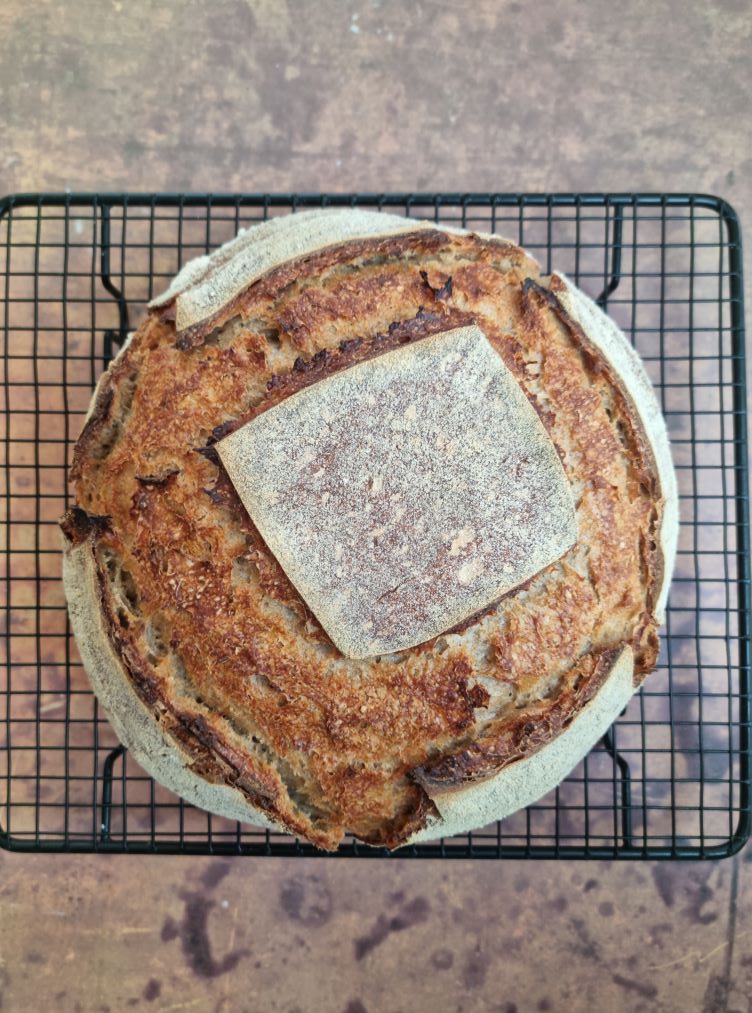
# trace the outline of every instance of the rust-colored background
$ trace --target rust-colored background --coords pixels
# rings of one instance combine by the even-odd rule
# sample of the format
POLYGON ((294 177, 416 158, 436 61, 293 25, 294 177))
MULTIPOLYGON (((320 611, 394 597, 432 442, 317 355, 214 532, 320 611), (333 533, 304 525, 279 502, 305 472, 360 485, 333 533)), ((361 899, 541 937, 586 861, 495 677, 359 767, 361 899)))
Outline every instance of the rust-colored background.
MULTIPOLYGON (((752 6, 746 1, 627 0, 532 4, 520 2, 232 0, 79 0, 65 4, 5 0, 0 9, 0 189, 384 190, 680 190, 720 192, 748 221, 752 205, 750 123, 752 6)), ((0 855, 0 1010, 120 1011, 129 1009, 229 1013, 374 1013, 378 1011, 630 1011, 752 1012, 752 866, 747 853, 721 864, 445 863, 179 859, 0 855)))

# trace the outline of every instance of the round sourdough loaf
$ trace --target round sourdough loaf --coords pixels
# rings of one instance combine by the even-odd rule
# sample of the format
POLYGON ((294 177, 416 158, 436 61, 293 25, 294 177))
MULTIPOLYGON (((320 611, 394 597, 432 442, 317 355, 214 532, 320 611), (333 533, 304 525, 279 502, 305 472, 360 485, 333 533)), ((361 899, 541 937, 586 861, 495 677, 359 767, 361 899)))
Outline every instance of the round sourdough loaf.
POLYGON ((335 849, 345 833, 387 848, 476 828, 532 803, 558 784, 606 731, 654 664, 677 539, 677 492, 664 423, 642 363, 615 324, 563 275, 545 276, 522 248, 496 237, 360 210, 319 210, 269 220, 184 267, 101 379, 75 450, 71 473, 76 504, 63 520, 65 585, 73 631, 92 685, 120 739, 151 775, 186 799, 219 815, 295 833, 323 848, 335 849), (436 432, 436 452, 424 442, 436 432), (310 481, 296 478, 310 464, 310 481))

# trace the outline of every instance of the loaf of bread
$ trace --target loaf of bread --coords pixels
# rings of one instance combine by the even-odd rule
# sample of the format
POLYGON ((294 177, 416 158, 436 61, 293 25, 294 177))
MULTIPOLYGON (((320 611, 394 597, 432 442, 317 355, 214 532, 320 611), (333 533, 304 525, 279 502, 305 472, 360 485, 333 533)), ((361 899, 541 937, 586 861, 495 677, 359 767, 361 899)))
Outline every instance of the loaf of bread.
POLYGON ((373 212, 325 209, 271 219, 185 266, 99 382, 71 467, 76 503, 63 520, 66 589, 72 626, 89 678, 120 739, 149 773, 189 801, 223 816, 290 831, 328 850, 346 835, 389 848, 480 827, 533 802, 559 783, 605 732, 655 663, 677 537, 677 492, 664 423, 644 368, 617 326, 562 274, 543 277, 533 258, 504 239, 373 212))

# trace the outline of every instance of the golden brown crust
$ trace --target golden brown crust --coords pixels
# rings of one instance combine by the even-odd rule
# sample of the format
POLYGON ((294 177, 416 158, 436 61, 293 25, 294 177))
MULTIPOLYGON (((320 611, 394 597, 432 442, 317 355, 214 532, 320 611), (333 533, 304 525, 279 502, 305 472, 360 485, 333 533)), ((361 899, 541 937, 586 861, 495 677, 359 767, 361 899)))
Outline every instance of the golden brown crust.
POLYGON ((218 441, 240 428, 252 419, 296 393, 335 373, 378 356, 403 345, 473 322, 472 315, 438 304, 430 313, 420 308, 412 319, 393 321, 385 332, 377 334, 371 338, 355 337, 341 341, 335 349, 322 349, 309 358, 299 355, 290 371, 273 375, 267 383, 267 393, 261 402, 214 431, 212 441, 218 441))
MULTIPOLYGON (((642 674, 654 664, 657 639, 652 603, 661 564, 654 534, 657 517, 654 466, 641 434, 639 418, 604 360, 540 279, 535 265, 517 248, 434 230, 387 239, 352 242, 274 270, 240 295, 221 315, 176 339, 169 308, 149 317, 104 383, 77 449, 72 470, 79 508, 96 521, 69 514, 65 531, 71 540, 90 537, 98 558, 113 558, 135 593, 125 629, 110 608, 109 629, 141 699, 151 705, 207 777, 242 785, 255 805, 292 831, 331 848, 347 828, 366 841, 396 846, 422 825, 433 808, 425 785, 487 777, 556 736, 596 690, 621 644, 633 643, 642 674), (560 561, 472 621, 398 657, 351 664, 339 656, 253 527, 211 450, 211 444, 236 424, 331 371, 455 321, 477 320, 539 411, 577 490, 581 541, 560 561), (163 655, 149 650, 153 627, 169 630, 163 655)), ((103 610, 111 576, 102 573, 103 610)))
POLYGON ((92 458, 96 459, 104 455, 106 449, 117 439, 122 417, 128 410, 135 380, 135 376, 130 360, 130 356, 126 350, 103 376, 95 392, 91 409, 75 446, 70 478, 74 482, 80 480, 83 467, 90 467, 92 458))
POLYGON ((460 751, 445 755, 414 770, 415 779, 429 792, 438 789, 455 788, 469 781, 481 780, 499 772, 506 766, 539 750, 559 734, 602 686, 612 670, 613 664, 620 651, 619 647, 589 654, 579 661, 565 676, 554 700, 530 704, 523 710, 512 713, 500 724, 494 739, 487 738, 460 751))
POLYGON ((579 326, 566 311, 555 294, 557 286, 553 284, 553 290, 546 289, 531 278, 523 285, 524 299, 536 298, 547 304, 576 341, 580 349, 583 365, 591 376, 604 376, 613 389, 614 398, 618 403, 618 423, 626 438, 627 445, 632 448, 631 461, 635 481, 643 485, 650 504, 647 516, 647 526, 640 539, 639 548, 645 591, 645 618, 635 631, 632 642, 635 655, 635 675, 638 679, 653 669, 657 660, 658 640, 655 622, 652 618, 655 596, 654 589, 663 582, 663 560, 659 550, 656 532, 659 519, 659 484, 654 460, 637 411, 626 396, 622 383, 579 326))
POLYGON ((175 696, 144 655, 137 633, 132 626, 134 615, 116 604, 106 565, 98 558, 96 548, 100 536, 107 528, 102 518, 90 517, 78 508, 71 508, 60 523, 66 537, 75 547, 89 541, 95 564, 96 596, 110 642, 126 671, 131 684, 142 702, 149 707, 164 732, 178 743, 191 759, 191 770, 212 784, 224 784, 239 790, 251 805, 293 833, 302 832, 315 843, 324 848, 335 846, 339 838, 339 828, 335 826, 321 830, 297 819, 278 777, 274 777, 267 764, 258 761, 249 750, 230 740, 221 715, 207 713, 199 707, 178 703, 175 696))
MULTIPOLYGON (((393 237, 352 241, 329 248, 308 258, 290 261, 277 267, 232 300, 218 313, 181 332, 176 342, 177 347, 185 351, 196 347, 201 344, 207 335, 235 316, 243 316, 253 303, 272 297, 288 286, 297 283, 305 276, 323 272, 338 264, 359 258, 388 258, 406 254, 426 253, 438 248, 446 238, 446 234, 436 231, 426 232, 422 231, 393 237)), ((296 336, 294 322, 280 317, 294 342, 296 336)), ((162 311, 162 320, 174 321, 173 308, 171 304, 162 311)), ((353 306, 354 313, 360 312, 363 308, 353 306)), ((300 328, 306 330, 306 324, 301 321, 300 328)))

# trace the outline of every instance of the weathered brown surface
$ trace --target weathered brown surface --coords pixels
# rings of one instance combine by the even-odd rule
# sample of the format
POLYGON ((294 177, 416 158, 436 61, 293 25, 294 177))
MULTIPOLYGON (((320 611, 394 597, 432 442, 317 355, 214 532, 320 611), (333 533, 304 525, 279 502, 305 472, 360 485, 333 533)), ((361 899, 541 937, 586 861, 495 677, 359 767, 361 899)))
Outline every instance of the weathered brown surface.
POLYGON ((491 863, 332 862, 326 861, 100 858, 19 860, 5 855, 2 862, 4 1010, 34 1010, 43 995, 49 1009, 95 1011, 137 1009, 265 1013, 425 1010, 510 1011, 746 1011, 750 983, 743 940, 738 941, 728 1007, 722 1003, 729 952, 726 941, 732 864, 688 866, 491 863))
MULTIPOLYGON (((689 4, 675 0, 557 5, 364 2, 299 5, 280 1, 154 4, 141 0, 61 5, 7 0, 0 8, 0 189, 399 189, 658 189, 720 192, 748 219, 752 205, 749 88, 750 6, 744 0, 689 4)), ((584 1010, 749 1013, 752 990, 752 867, 742 859, 718 865, 679 865, 236 861, 0 855, 0 988, 3 1010, 188 1010, 362 1013, 386 1010, 545 1011, 584 1010)))

